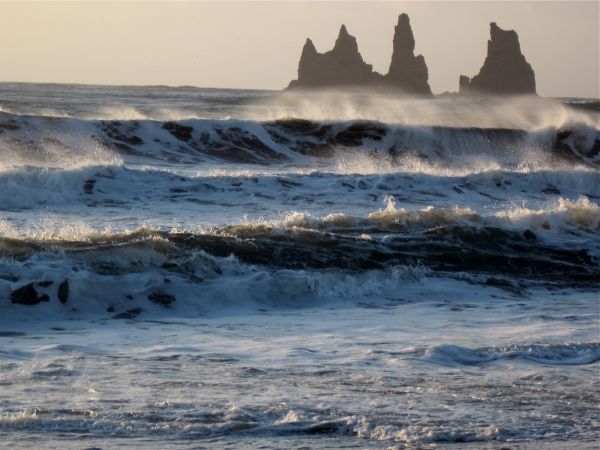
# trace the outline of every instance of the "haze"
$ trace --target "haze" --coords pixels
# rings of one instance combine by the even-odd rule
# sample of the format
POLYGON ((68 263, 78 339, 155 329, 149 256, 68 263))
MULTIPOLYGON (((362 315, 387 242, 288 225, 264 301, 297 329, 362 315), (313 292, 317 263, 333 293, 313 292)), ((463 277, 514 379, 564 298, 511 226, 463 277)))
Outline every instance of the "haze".
POLYGON ((310 36, 320 52, 332 48, 341 23, 346 24, 350 33, 356 36, 363 58, 382 74, 387 72, 391 56, 394 26, 401 11, 409 13, 416 40, 416 53, 424 54, 429 70, 429 80, 434 93, 457 90, 459 74, 474 76, 479 70, 485 57, 491 20, 506 29, 515 29, 519 34, 522 50, 536 72, 538 94, 546 96, 599 97, 599 2, 586 2, 224 2, 79 2, 0 2, 0 81, 149 85, 190 85, 206 87, 282 89, 296 76, 298 59, 305 39, 310 36))

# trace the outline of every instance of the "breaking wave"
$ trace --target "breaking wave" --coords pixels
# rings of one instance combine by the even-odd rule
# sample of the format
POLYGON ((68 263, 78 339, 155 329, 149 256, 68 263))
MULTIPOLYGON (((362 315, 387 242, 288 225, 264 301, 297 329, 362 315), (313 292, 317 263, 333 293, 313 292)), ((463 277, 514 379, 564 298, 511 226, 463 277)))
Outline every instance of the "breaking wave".
POLYGON ((234 120, 194 120, 168 121, 138 120, 91 120, 22 116, 0 115, 0 150, 4 164, 26 164, 66 167, 77 161, 78 166, 89 162, 179 164, 233 163, 257 165, 284 164, 292 161, 308 163, 314 159, 340 159, 341 165, 347 165, 362 154, 373 160, 418 171, 421 166, 444 167, 493 168, 510 167, 542 167, 552 163, 598 167, 600 159, 600 131, 596 125, 584 122, 526 130, 515 128, 495 128, 404 125, 365 120, 319 121, 292 118, 269 121, 234 120))
POLYGON ((319 217, 297 212, 285 215, 281 220, 248 222, 237 225, 205 226, 192 230, 142 228, 131 231, 114 231, 110 229, 96 229, 85 223, 43 220, 24 234, 5 221, 0 222, 0 256, 13 263, 6 264, 7 277, 19 276, 30 260, 67 258, 66 266, 81 266, 100 275, 126 276, 146 269, 191 280, 205 280, 208 272, 213 277, 241 267, 258 267, 262 270, 341 270, 353 273, 403 266, 423 266, 433 271, 455 273, 464 272, 536 278, 550 280, 560 274, 560 281, 568 284, 589 283, 600 279, 599 248, 595 241, 599 228, 600 215, 598 205, 583 197, 575 201, 560 199, 554 207, 543 212, 521 210, 495 213, 485 217, 467 208, 445 208, 430 206, 414 211, 396 208, 393 198, 389 197, 385 208, 362 217, 340 213, 319 217), (205 261, 204 268, 197 274, 191 261, 205 261), (567 246, 563 244, 564 236, 571 236, 567 246))

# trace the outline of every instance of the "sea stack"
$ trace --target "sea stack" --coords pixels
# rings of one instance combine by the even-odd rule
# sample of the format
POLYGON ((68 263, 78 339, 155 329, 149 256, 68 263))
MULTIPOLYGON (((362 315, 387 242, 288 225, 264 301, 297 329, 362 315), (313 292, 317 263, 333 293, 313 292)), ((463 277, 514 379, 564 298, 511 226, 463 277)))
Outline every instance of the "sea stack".
POLYGON ((459 93, 467 95, 491 95, 498 96, 521 95, 536 95, 535 73, 521 52, 518 34, 513 30, 502 30, 494 21, 490 25, 490 39, 488 43, 487 56, 479 74, 470 79, 462 74, 459 80, 459 93))
POLYGON ((372 65, 366 63, 359 52, 356 38, 348 33, 346 26, 342 25, 333 49, 323 54, 318 53, 311 40, 307 39, 302 51, 298 68, 298 78, 289 83, 288 89, 348 89, 374 91, 393 91, 408 95, 431 95, 431 90, 428 83, 428 70, 422 55, 414 56, 415 42, 409 18, 406 14, 401 14, 396 27, 393 44, 393 53, 389 73, 385 76, 374 71, 372 65))
POLYGON ((370 84, 381 76, 373 71, 372 65, 365 63, 358 49, 356 38, 348 33, 346 26, 342 25, 333 49, 323 54, 318 53, 311 40, 307 39, 302 51, 298 69, 298 79, 291 82, 288 88, 317 88, 363 86, 370 84))
POLYGON ((400 14, 397 26, 396 24, 393 42, 393 52, 389 71, 385 78, 387 83, 391 86, 410 94, 423 95, 431 95, 431 90, 428 81, 428 68, 422 55, 414 56, 415 41, 408 14, 400 14))

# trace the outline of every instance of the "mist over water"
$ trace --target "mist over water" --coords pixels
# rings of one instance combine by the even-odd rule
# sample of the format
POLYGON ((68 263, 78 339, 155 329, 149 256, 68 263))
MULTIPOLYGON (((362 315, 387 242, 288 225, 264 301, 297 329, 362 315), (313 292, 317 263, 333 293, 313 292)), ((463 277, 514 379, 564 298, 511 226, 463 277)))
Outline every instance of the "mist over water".
POLYGON ((0 440, 10 447, 149 448, 241 447, 422 447, 593 448, 599 436, 596 424, 600 341, 598 333, 598 287, 600 280, 600 116, 597 99, 471 99, 448 97, 423 100, 333 93, 299 94, 191 88, 0 84, 0 440))

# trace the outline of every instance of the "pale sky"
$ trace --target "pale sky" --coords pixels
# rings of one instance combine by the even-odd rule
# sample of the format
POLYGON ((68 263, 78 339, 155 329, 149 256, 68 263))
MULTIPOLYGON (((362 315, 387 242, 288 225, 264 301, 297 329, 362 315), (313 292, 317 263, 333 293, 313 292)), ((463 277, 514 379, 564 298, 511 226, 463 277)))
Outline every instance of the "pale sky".
POLYGON ((475 76, 484 61, 489 35, 489 22, 496 21, 500 27, 518 31, 523 52, 535 71, 538 91, 543 96, 600 97, 599 2, 486 2, 430 2, 426 1, 378 2, 117 2, 20 2, 0 2, 0 81, 149 85, 153 84, 237 88, 281 89, 296 77, 298 59, 306 38, 310 37, 321 52, 331 49, 342 22, 357 39, 363 58, 382 74, 387 72, 391 56, 394 29, 399 13, 409 13, 416 41, 416 52, 424 55, 430 74, 429 81, 434 93, 457 90, 459 74, 475 76))

